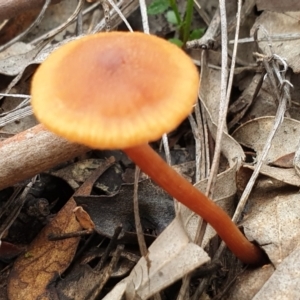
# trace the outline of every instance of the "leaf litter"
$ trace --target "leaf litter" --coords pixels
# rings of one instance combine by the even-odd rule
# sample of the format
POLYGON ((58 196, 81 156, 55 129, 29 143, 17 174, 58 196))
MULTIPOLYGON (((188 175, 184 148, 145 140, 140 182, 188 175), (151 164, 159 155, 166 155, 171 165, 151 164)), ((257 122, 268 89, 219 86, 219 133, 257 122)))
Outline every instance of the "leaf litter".
MULTIPOLYGON (((242 10, 242 19, 249 21, 244 24, 245 39, 250 37, 251 49, 257 47, 256 59, 260 65, 242 64, 249 60, 249 54, 239 51, 234 85, 240 88, 232 91, 230 123, 223 131, 222 152, 221 162, 213 193, 213 199, 230 214, 234 214, 236 195, 249 201, 236 218, 247 237, 261 245, 269 257, 271 264, 258 269, 241 272, 231 287, 220 285, 216 287, 216 294, 228 290, 227 299, 294 299, 297 294, 297 279, 298 250, 298 209, 299 165, 298 161, 299 145, 299 72, 298 46, 299 12, 284 13, 294 9, 289 1, 277 13, 265 10, 258 17, 254 11, 242 10), (258 173, 249 191, 237 190, 239 179, 236 175, 240 168, 247 168, 258 173), (274 125, 278 107, 287 95, 292 95, 287 105, 288 110, 282 109, 276 131, 274 125), (250 150, 252 154, 251 162, 244 163, 245 154, 250 150), (274 139, 268 140, 269 134, 274 130, 274 139), (261 159, 260 171, 255 171, 261 159), (270 149, 265 151, 266 142, 270 149)), ((92 278, 94 288, 100 280, 102 289, 112 274, 118 270, 117 265, 125 267, 122 279, 105 299, 120 299, 124 293, 129 300, 135 297, 145 299, 157 293, 210 260, 207 254, 193 242, 198 226, 199 218, 183 207, 175 215, 170 197, 153 185, 149 179, 143 179, 139 184, 140 211, 148 242, 154 242, 149 248, 148 257, 151 263, 144 257, 135 256, 132 264, 124 263, 126 234, 135 240, 133 213, 129 204, 133 190, 130 184, 122 185, 122 168, 128 169, 129 163, 122 160, 120 164, 110 169, 112 178, 100 180, 85 196, 76 197, 76 205, 73 198, 51 218, 46 226, 14 263, 8 282, 9 299, 33 299, 53 292, 53 288, 61 295, 71 295, 75 299, 83 299, 90 287, 84 277, 92 278), (122 223, 123 229, 119 237, 119 245, 111 245, 111 254, 104 255, 104 247, 94 257, 112 257, 99 274, 92 276, 93 264, 83 263, 79 273, 68 271, 75 276, 81 273, 81 280, 69 280, 69 286, 62 281, 48 289, 48 285, 60 273, 64 272, 74 259, 79 238, 75 237, 53 242, 48 240, 48 234, 66 233, 82 229, 72 212, 79 203, 87 213, 84 219, 95 223, 95 231, 103 237, 100 244, 109 245, 109 239, 113 241, 116 228, 122 223), (100 213, 101 206, 93 206, 95 201, 105 204, 100 213), (110 223, 105 224, 108 215, 113 217, 110 223), (83 293, 78 292, 87 286, 83 293), (119 169, 121 175, 116 177, 119 169)), ((74 26, 64 31, 52 45, 47 44, 39 46, 34 41, 36 33, 26 39, 15 44, 0 54, 0 71, 2 78, 14 78, 11 82, 4 80, 0 87, 4 93, 28 94, 28 79, 40 62, 56 47, 74 37, 76 31, 74 26)), ((201 61, 203 74, 200 92, 200 107, 196 109, 195 121, 199 135, 194 137, 199 140, 201 155, 195 167, 201 169, 203 174, 208 174, 207 164, 214 149, 211 140, 216 138, 218 127, 221 79, 222 73, 220 60, 207 57, 201 61)), ((106 162, 88 154, 73 165, 55 167, 49 173, 62 178, 79 191, 94 169, 106 162), (83 166, 89 170, 83 171, 83 166)), ((16 133, 34 125, 34 119, 26 124, 24 117, 28 118, 29 111, 22 115, 20 110, 19 119, 22 126, 13 126, 18 114, 8 121, 1 118, 5 125, 10 124, 11 128, 1 126, 3 136, 16 133)), ((69 0, 51 8, 59 22, 73 13, 75 4, 63 6, 69 0)), ((228 1, 227 5, 229 21, 235 21, 236 5, 235 1, 228 1)), ((0 106, 7 113, 16 109, 23 100, 11 106, 2 104, 10 98, 4 96, 0 106)), ((201 246, 207 250, 213 233, 209 226, 201 246)), ((207 179, 195 181, 198 188, 205 192, 207 179)), ((46 34, 50 29, 51 13, 47 22, 40 24, 46 34)), ((216 48, 220 42, 218 32, 213 36, 209 30, 206 36, 215 39, 216 48)), ((135 13, 126 6, 120 6, 128 16, 135 13)), ((5 190, 0 192, 1 201, 7 197, 5 190)), ((274 1, 273 6, 269 10, 279 10, 274 1)), ((161 31, 165 24, 154 25, 161 31)), ((137 7, 136 1, 129 1, 132 7, 137 7)), ((255 1, 262 7, 264 1, 255 1)), ((18 241, 13 241, 18 250, 18 241)), ((241 36, 240 45, 245 42, 241 36)), ((94 227, 88 224, 88 231, 94 227)), ((251 8, 252 3, 244 3, 251 8)), ((42 29, 36 29, 38 35, 42 29)), ((9 237, 9 232, 2 237, 9 237)), ((58 204, 54 200, 53 207, 58 204)))

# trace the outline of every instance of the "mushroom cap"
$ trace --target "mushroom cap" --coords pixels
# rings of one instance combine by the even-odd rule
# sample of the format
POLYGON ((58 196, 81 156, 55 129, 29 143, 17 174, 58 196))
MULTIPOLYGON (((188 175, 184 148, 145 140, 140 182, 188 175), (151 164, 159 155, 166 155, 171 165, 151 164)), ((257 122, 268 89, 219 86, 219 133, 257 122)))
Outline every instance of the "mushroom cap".
POLYGON ((64 45, 50 55, 37 70, 33 78, 31 89, 33 110, 38 120, 55 133, 71 141, 83 144, 93 148, 104 149, 122 149, 136 146, 159 139, 163 134, 172 130, 190 113, 197 97, 199 78, 197 70, 190 58, 178 47, 158 37, 141 33, 117 32, 110 32, 86 36, 64 45))

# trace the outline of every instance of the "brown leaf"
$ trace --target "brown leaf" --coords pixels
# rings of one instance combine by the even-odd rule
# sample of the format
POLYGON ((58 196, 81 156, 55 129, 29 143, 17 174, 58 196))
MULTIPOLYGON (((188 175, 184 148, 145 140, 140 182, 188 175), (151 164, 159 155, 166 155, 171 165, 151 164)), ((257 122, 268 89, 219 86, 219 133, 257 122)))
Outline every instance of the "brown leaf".
POLYGON ((73 211, 76 206, 75 200, 70 199, 67 203, 55 217, 40 233, 30 246, 25 255, 21 256, 17 259, 11 272, 8 284, 8 294, 10 299, 19 300, 29 300, 36 299, 45 293, 47 285, 66 269, 71 262, 76 251, 79 240, 79 238, 73 238, 56 241, 48 241, 48 234, 59 231, 68 232, 78 231, 82 228, 77 221, 73 212, 73 211))
POLYGON ((295 156, 295 152, 294 152, 287 154, 280 157, 274 161, 275 162, 270 163, 270 165, 282 168, 293 168, 293 161, 295 156))
MULTIPOLYGON (((81 230, 81 226, 76 219, 73 211, 76 207, 76 203, 72 197, 46 227, 40 233, 30 246, 27 252, 24 256, 20 256, 16 261, 10 274, 8 285, 8 294, 10 299, 21 300, 43 299, 43 295, 48 293, 47 288, 50 282, 52 281, 68 267, 72 260, 76 251, 80 238, 76 237, 55 241, 49 241, 48 236, 54 233, 62 233, 75 232, 81 230)), ((114 163, 114 157, 108 159, 96 170, 92 174, 78 190, 75 194, 79 193, 85 195, 90 194, 93 184, 101 174, 114 163)))

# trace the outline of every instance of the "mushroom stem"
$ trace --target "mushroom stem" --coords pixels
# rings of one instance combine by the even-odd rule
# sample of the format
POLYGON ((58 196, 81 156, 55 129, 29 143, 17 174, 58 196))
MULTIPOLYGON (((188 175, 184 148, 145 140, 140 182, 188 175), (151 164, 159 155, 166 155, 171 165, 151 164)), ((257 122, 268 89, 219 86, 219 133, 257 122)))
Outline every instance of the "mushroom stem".
POLYGON ((136 164, 160 186, 166 191, 180 202, 199 215, 212 226, 220 237, 226 244, 231 251, 243 262, 247 264, 253 264, 257 265, 262 264, 265 259, 265 254, 259 247, 248 241, 231 219, 223 210, 186 180, 181 176, 162 159, 147 143, 136 147, 128 148, 123 150, 136 164))

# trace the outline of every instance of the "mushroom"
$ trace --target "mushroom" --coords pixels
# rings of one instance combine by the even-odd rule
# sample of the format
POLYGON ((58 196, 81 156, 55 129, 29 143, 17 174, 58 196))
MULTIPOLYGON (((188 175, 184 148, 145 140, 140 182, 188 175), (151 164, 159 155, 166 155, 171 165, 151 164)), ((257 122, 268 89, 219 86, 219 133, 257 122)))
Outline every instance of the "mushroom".
POLYGON ((159 185, 180 202, 199 215, 211 225, 233 253, 244 263, 253 264, 260 264, 264 257, 262 250, 247 240, 230 218, 224 211, 171 168, 147 143, 160 138, 163 133, 172 131, 191 112, 197 97, 199 81, 198 72, 190 58, 178 47, 160 38, 142 33, 109 32, 87 36, 70 42, 56 50, 43 62, 34 75, 31 88, 33 110, 38 120, 55 133, 71 141, 83 144, 95 149, 121 149, 147 174, 159 185))

